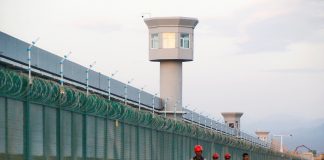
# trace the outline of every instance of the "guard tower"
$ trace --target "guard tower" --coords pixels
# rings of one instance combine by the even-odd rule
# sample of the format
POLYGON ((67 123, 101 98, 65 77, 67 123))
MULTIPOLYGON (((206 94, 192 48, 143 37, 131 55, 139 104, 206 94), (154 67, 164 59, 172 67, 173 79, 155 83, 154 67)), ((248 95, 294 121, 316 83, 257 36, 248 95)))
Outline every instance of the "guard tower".
MULTIPOLYGON (((148 18, 144 20, 149 30, 149 60, 155 62, 160 62, 160 96, 163 101, 163 106, 166 106, 166 110, 169 116, 173 116, 175 112, 179 112, 182 111, 182 62, 193 61, 194 33, 194 27, 198 24, 198 20, 194 18, 180 17, 156 17, 154 18, 148 18)), ((182 114, 176 114, 176 117, 180 117, 182 114)))
POLYGON ((263 141, 268 142, 268 140, 269 132, 267 131, 256 131, 255 134, 257 135, 258 139, 262 140, 263 141))
POLYGON ((221 113, 224 118, 225 124, 231 128, 234 128, 240 130, 240 119, 243 114, 244 113, 238 112, 224 112, 222 113, 221 113))

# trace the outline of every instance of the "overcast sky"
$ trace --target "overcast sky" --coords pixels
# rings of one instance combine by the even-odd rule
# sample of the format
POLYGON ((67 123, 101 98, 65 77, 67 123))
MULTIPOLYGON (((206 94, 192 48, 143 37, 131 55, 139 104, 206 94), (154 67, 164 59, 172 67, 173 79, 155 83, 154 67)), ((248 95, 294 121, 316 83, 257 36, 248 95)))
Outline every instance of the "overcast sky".
POLYGON ((40 36, 37 46, 61 56, 72 50, 71 60, 85 66, 89 65, 93 61, 98 61, 95 70, 108 75, 116 70, 120 71, 115 78, 124 82, 134 77, 132 85, 136 87, 147 86, 146 90, 152 93, 159 92, 159 63, 148 61, 148 30, 141 17, 142 13, 150 12, 152 17, 159 16, 182 16, 199 18, 199 23, 195 30, 194 61, 185 63, 183 67, 183 104, 220 118, 220 112, 227 111, 237 111, 244 112, 242 119, 242 129, 253 130, 257 129, 249 125, 258 122, 264 122, 267 126, 262 126, 258 129, 271 129, 272 119, 282 119, 283 123, 290 127, 296 127, 320 119, 324 121, 324 0, 202 0, 187 0, 76 0, 0 0, 0 30, 24 41, 30 42, 40 36), (297 120, 304 123, 296 123, 297 120))

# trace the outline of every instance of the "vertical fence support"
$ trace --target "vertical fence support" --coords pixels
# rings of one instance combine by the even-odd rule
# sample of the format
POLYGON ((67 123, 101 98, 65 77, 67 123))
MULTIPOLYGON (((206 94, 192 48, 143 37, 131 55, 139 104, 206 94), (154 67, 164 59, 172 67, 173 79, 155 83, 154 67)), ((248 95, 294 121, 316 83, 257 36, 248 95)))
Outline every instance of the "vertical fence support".
POLYGON ((107 155, 108 149, 108 141, 107 143, 108 139, 108 134, 107 136, 108 132, 108 125, 107 127, 108 123, 108 109, 107 111, 107 117, 105 118, 104 125, 105 125, 104 128, 104 160, 107 160, 108 158, 108 153, 107 155))
POLYGON ((5 99, 5 145, 6 143, 5 148, 5 155, 6 159, 9 159, 9 150, 8 152, 9 147, 8 142, 9 144, 8 138, 9 140, 8 133, 8 100, 7 98, 3 98, 5 99))
POLYGON ((121 159, 124 159, 124 153, 125 155, 124 148, 125 144, 124 146, 125 140, 124 142, 125 136, 125 130, 124 132, 125 127, 125 123, 120 123, 121 131, 121 159))
POLYGON ((140 127, 138 122, 136 131, 137 133, 137 137, 136 135, 137 141, 137 148, 136 146, 137 152, 137 160, 140 160, 140 153, 139 155, 140 151, 140 147, 139 142, 140 144, 140 138, 138 137, 140 137, 139 133, 139 129, 140 127))
POLYGON ((82 140, 83 138, 82 143, 83 143, 82 146, 82 151, 83 159, 86 160, 87 160, 87 117, 86 113, 83 113, 82 119, 83 123, 82 121, 83 126, 82 129, 83 127, 82 134, 82 140))
POLYGON ((45 119, 46 121, 45 112, 45 107, 47 107, 42 105, 42 125, 43 131, 42 129, 43 134, 42 132, 43 138, 43 157, 46 159, 48 159, 47 149, 46 145, 48 142, 47 143, 46 133, 45 126, 46 128, 45 121, 46 123, 45 119))
POLYGON ((161 157, 162 155, 161 159, 165 159, 164 155, 165 157, 165 154, 164 148, 166 147, 164 147, 165 143, 165 137, 164 136, 165 132, 161 133, 160 132, 161 139, 161 143, 160 147, 161 145, 160 151, 161 157))
POLYGON ((97 159, 98 155, 97 156, 97 151, 98 145, 97 138, 98 134, 97 136, 98 132, 97 130, 98 128, 97 119, 99 118, 95 117, 94 116, 95 120, 95 136, 94 134, 95 142, 95 146, 94 150, 95 154, 95 159, 97 159))
MULTIPOLYGON (((150 147, 151 145, 150 151, 151 149, 151 153, 150 156, 151 154, 151 159, 153 159, 154 152, 153 147, 153 124, 151 124, 151 129, 150 127, 151 131, 151 142, 150 147)), ((153 118, 154 116, 154 110, 153 112, 153 118)))
POLYGON ((24 124, 23 122, 24 127, 22 128, 24 128, 23 133, 24 131, 24 139, 23 137, 24 145, 24 159, 27 160, 31 160, 30 149, 30 138, 29 134, 30 130, 30 112, 29 107, 30 109, 29 98, 29 92, 28 94, 27 99, 28 100, 23 103, 24 105, 24 124))
POLYGON ((74 152, 74 148, 78 147, 76 146, 74 138, 76 133, 75 134, 76 127, 74 126, 75 124, 74 114, 75 113, 71 112, 71 154, 72 160, 75 160, 77 156, 75 150, 74 152))
POLYGON ((175 154, 175 149, 176 151, 175 144, 175 133, 172 133, 172 151, 171 155, 172 153, 172 158, 175 159, 176 159, 175 154))
POLYGON ((56 154, 57 160, 61 160, 61 111, 60 107, 56 109, 57 114, 56 115, 56 144, 57 142, 56 147, 56 152, 57 150, 56 154))

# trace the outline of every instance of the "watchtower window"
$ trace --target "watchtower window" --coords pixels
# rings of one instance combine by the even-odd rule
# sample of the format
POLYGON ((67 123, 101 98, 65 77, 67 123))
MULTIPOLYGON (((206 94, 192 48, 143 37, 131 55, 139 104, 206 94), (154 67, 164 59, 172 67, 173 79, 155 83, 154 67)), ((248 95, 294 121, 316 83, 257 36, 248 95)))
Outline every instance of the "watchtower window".
POLYGON ((176 38, 175 33, 164 33, 162 34, 163 44, 163 48, 175 48, 176 42, 176 38))
POLYGON ((159 48, 159 38, 157 33, 153 33, 155 34, 151 34, 151 47, 152 49, 156 49, 159 48))
POLYGON ((180 47, 183 48, 190 48, 190 38, 188 33, 181 33, 180 36, 180 47))

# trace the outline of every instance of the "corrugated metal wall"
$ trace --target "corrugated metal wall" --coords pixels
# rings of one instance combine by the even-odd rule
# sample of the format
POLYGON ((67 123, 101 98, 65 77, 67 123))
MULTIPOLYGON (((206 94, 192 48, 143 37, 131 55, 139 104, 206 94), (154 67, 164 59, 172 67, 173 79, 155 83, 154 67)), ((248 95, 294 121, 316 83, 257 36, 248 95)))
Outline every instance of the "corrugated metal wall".
MULTIPOLYGON (((0 56, 8 58, 20 63, 28 65, 28 58, 27 49, 29 44, 13 37, 4 33, 0 31, 0 56)), ((54 54, 43 49, 39 48, 36 46, 32 48, 31 61, 32 68, 37 68, 44 71, 58 76, 60 72, 60 62, 62 58, 54 54)), ((86 84, 86 72, 87 68, 72 61, 66 60, 64 63, 64 78, 84 85, 86 84)), ((108 76, 96 71, 90 70, 89 73, 89 86, 100 90, 107 92, 108 84, 108 76)), ((125 94, 124 90, 125 84, 115 79, 111 79, 111 93, 117 97, 124 98, 125 94)), ((138 93, 139 89, 128 85, 127 92, 127 99, 134 102, 138 102, 138 93)), ((144 91, 141 94, 141 103, 149 107, 152 107, 152 99, 154 95, 144 91)), ((159 97, 155 97, 155 109, 162 109, 163 107, 159 105, 161 100, 159 97)))

